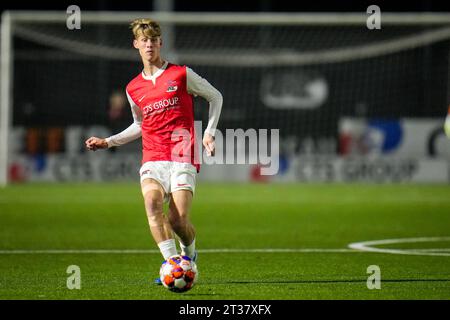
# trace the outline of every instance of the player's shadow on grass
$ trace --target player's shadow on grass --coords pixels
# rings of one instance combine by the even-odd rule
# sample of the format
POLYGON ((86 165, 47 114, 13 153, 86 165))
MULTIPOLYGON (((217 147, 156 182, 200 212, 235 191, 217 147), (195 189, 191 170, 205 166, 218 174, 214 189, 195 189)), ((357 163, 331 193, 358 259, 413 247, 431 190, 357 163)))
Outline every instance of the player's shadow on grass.
MULTIPOLYGON (((313 284, 336 283, 360 283, 362 282, 366 284, 367 278, 363 279, 350 279, 328 280, 247 280, 231 281, 215 282, 215 284, 313 284)), ((382 279, 381 281, 384 283, 391 283, 414 282, 450 282, 450 279, 382 279)))

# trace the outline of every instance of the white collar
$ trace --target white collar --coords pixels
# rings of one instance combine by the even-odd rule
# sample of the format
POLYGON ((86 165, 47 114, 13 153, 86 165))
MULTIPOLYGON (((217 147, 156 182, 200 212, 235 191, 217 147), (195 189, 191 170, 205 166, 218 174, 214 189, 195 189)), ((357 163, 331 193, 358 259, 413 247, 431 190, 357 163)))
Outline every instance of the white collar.
POLYGON ((168 63, 166 60, 165 62, 161 68, 156 72, 152 75, 149 76, 144 73, 144 69, 142 72, 142 77, 146 80, 151 80, 155 85, 156 78, 158 77, 166 70, 168 63))

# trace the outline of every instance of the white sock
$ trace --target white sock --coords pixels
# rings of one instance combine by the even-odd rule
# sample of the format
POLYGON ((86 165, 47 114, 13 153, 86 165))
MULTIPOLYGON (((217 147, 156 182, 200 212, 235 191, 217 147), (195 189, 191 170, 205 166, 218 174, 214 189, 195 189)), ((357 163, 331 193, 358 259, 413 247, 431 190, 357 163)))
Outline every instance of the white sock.
POLYGON ((173 256, 177 255, 177 251, 175 239, 169 239, 158 243, 158 246, 165 260, 166 260, 172 256, 173 256))
POLYGON ((182 255, 186 255, 190 257, 191 258, 193 258, 195 251, 195 237, 194 239, 190 245, 186 246, 180 241, 181 253, 182 255))

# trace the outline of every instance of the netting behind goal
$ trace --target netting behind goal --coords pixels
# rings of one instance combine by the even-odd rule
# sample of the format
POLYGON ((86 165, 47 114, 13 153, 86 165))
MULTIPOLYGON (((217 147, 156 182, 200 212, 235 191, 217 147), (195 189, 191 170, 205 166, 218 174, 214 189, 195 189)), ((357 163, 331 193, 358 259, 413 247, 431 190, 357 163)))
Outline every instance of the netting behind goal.
MULTIPOLYGON (((98 135, 116 132, 126 127, 132 120, 124 94, 125 85, 143 69, 138 52, 132 48, 132 36, 127 24, 137 16, 154 18, 162 22, 164 55, 170 61, 189 66, 207 79, 222 92, 225 100, 218 129, 279 128, 283 152, 326 154, 338 154, 339 126, 343 118, 419 118, 444 117, 449 100, 449 66, 450 26, 442 16, 421 21, 394 15, 382 21, 382 30, 368 30, 364 15, 216 15, 131 13, 127 14, 81 14, 81 29, 68 30, 64 15, 42 15, 11 18, 12 75, 11 116, 10 161, 17 155, 40 156, 50 154, 64 154, 83 155, 83 139, 94 132, 98 135)), ((208 109, 205 101, 196 98, 195 117, 206 122, 208 109)), ((138 155, 141 145, 137 142, 119 152, 138 155)))

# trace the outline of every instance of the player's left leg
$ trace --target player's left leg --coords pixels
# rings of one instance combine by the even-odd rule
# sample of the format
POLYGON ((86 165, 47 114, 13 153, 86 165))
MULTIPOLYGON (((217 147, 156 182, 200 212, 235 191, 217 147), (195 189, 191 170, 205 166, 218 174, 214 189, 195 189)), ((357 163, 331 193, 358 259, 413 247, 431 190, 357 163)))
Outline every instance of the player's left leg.
POLYGON ((190 190, 183 189, 175 191, 170 194, 170 198, 168 212, 168 218, 173 230, 179 238, 180 242, 181 252, 182 255, 186 255, 196 260, 195 243, 195 229, 190 220, 190 213, 193 196, 193 192, 190 190))
POLYGON ((169 202, 168 214, 168 218, 173 230, 178 237, 181 249, 181 254, 188 256, 196 262, 197 258, 197 253, 195 250, 195 229, 190 220, 190 214, 193 197, 195 190, 196 178, 197 170, 191 163, 171 162, 170 179, 169 202))

